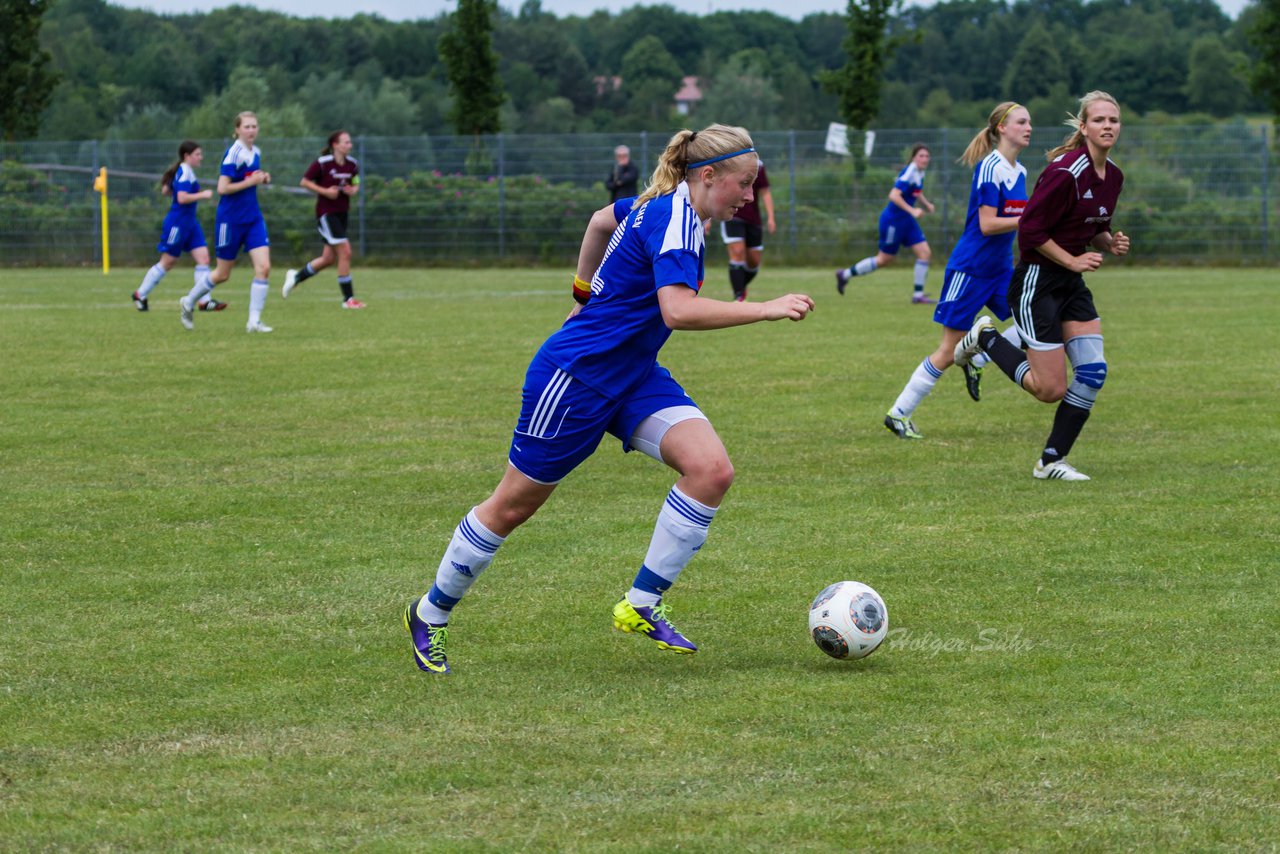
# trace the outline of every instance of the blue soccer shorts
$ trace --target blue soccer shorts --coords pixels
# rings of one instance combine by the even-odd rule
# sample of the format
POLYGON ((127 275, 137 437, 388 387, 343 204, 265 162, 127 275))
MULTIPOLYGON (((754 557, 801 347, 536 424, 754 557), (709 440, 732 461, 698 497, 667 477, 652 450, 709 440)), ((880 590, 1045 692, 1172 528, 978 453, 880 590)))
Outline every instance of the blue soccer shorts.
POLYGON ((630 451, 629 439, 641 422, 654 413, 672 406, 697 406, 666 369, 655 363, 647 377, 621 400, 609 398, 588 387, 545 359, 536 356, 527 372, 522 394, 522 406, 510 447, 509 462, 536 483, 556 484, 593 453, 606 433, 621 440, 624 451, 630 451))
POLYGON ((882 213, 879 223, 879 235, 878 250, 889 255, 896 255, 902 246, 911 247, 926 240, 917 220, 904 212, 897 212, 887 209, 882 213))
POLYGON ((977 278, 961 271, 948 268, 945 273, 943 289, 934 313, 935 322, 952 329, 968 330, 981 310, 986 307, 1002 322, 1012 315, 1007 299, 1009 275, 1005 274, 992 278, 977 278))
POLYGON ((197 221, 166 217, 162 229, 161 239, 157 246, 157 252, 179 258, 184 252, 190 252, 195 249, 205 247, 207 243, 201 227, 197 221))
POLYGON ((230 223, 219 220, 216 223, 216 257, 222 260, 232 261, 236 259, 242 246, 246 251, 269 245, 268 233, 263 219, 259 216, 255 221, 248 223, 230 223))

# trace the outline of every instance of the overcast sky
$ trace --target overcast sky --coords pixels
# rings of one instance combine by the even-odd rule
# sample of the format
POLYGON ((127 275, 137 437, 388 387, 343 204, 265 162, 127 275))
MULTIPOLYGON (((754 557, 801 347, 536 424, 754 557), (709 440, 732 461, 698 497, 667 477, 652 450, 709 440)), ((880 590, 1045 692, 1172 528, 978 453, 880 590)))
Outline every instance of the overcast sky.
MULTIPOLYGON (((375 13, 387 19, 396 21, 435 17, 456 8, 456 0, 241 0, 240 4, 279 11, 298 17, 349 17, 358 13, 375 13)), ((844 0, 789 0, 783 4, 775 0, 665 0, 665 4, 689 13, 704 14, 718 11, 762 10, 775 11, 797 20, 815 12, 843 13, 848 5, 844 0)), ((633 0, 542 0, 543 10, 561 17, 572 15, 587 15, 599 8, 615 13, 636 5, 658 5, 654 3, 638 3, 633 0)), ((225 0, 109 0, 116 5, 149 9, 162 13, 201 12, 234 4, 225 0)), ((1217 0, 1228 16, 1236 17, 1249 0, 1217 0)), ((523 0, 498 0, 501 6, 512 11, 517 10, 523 0)), ((931 4, 917 0, 908 0, 907 6, 931 4)))

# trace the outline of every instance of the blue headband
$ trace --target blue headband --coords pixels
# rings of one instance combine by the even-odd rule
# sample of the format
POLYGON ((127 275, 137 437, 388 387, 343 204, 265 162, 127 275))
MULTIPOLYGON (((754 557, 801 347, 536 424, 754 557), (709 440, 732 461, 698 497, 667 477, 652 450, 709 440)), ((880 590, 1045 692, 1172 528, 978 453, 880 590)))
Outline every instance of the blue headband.
POLYGON ((690 163, 687 168, 690 169, 697 168, 756 151, 755 147, 750 147, 701 161, 690 163))

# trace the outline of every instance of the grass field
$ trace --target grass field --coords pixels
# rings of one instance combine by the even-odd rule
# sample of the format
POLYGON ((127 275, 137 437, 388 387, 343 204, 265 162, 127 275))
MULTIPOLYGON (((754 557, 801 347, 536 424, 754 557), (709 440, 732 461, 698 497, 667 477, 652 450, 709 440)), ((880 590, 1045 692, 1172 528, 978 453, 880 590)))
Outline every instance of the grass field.
MULTIPOLYGON (((0 548, 0 851, 385 851, 1276 850, 1280 845, 1279 409, 1276 272, 1115 268, 1090 277, 1104 320, 1111 375, 1072 458, 1091 483, 1037 482, 1030 474, 1053 415, 992 369, 976 406, 951 370, 915 415, 926 441, 897 441, 879 423, 911 371, 938 341, 930 310, 908 305, 910 269, 884 271, 836 297, 829 270, 764 270, 752 297, 807 289, 818 304, 809 320, 673 336, 662 357, 723 435, 738 474, 704 549, 669 597, 677 624, 702 650, 678 657, 612 629, 608 610, 632 579, 673 475, 608 441, 506 545, 452 620, 450 678, 418 673, 399 619, 405 603, 425 590, 455 524, 500 478, 527 359, 568 310, 567 271, 355 271, 366 312, 341 312, 327 273, 281 303, 278 271, 264 318, 275 334, 246 336, 247 270, 218 292, 232 307, 182 330, 174 301, 190 286, 189 266, 172 273, 140 315, 127 299, 142 271, 6 271, 3 281, 0 548), (806 634, 806 606, 823 585, 846 577, 873 584, 887 600, 895 633, 872 658, 849 664, 824 657, 806 634)), ((718 260, 706 293, 729 293, 718 260)))

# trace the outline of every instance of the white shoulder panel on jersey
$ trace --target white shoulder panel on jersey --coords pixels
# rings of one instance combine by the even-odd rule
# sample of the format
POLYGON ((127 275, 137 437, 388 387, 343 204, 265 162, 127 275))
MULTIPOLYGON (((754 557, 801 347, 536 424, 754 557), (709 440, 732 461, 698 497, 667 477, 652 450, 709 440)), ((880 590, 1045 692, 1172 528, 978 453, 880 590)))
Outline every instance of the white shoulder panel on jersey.
POLYGON ((318 158, 318 163, 325 163, 331 162, 335 159, 332 154, 322 155, 318 158))
POLYGON ((681 182, 670 199, 671 209, 670 217, 665 230, 659 255, 678 249, 685 249, 699 255, 703 247, 703 230, 699 219, 690 202, 687 182, 681 182))
POLYGON ((197 180, 194 171, 190 165, 186 163, 181 163, 175 177, 175 181, 190 182, 197 180))
POLYGON ((251 164, 256 153, 260 156, 260 151, 250 146, 245 146, 241 141, 237 139, 228 150, 223 162, 224 165, 246 165, 251 164))

